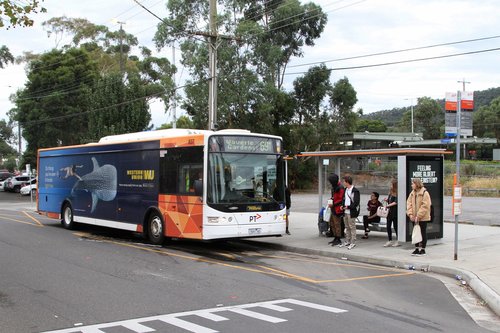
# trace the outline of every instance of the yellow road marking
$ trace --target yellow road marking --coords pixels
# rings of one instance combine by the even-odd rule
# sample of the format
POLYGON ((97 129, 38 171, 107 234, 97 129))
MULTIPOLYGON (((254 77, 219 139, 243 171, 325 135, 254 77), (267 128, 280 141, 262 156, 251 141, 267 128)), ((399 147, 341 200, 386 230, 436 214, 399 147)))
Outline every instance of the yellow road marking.
MULTIPOLYGON (((323 280, 317 280, 297 275, 272 268, 267 266, 259 265, 253 265, 261 269, 235 265, 209 259, 174 253, 162 249, 158 249, 115 241, 101 237, 94 236, 88 233, 77 232, 73 234, 79 237, 86 237, 90 239, 99 240, 112 244, 132 248, 143 250, 150 252, 181 258, 188 260, 213 264, 225 267, 258 273, 269 275, 282 277, 315 284, 338 282, 344 282, 389 277, 404 276, 416 274, 415 272, 409 272, 368 276, 352 278, 323 280)), ((368 269, 379 270, 396 271, 386 268, 379 268, 349 264, 336 264, 339 266, 344 266, 368 269)), ((292 260, 294 258, 277 256, 267 256, 270 257, 282 259, 292 260)), ((300 261, 309 261, 313 262, 312 260, 298 259, 300 261)), ((322 264, 333 264, 335 263, 319 262, 322 264)), ((254 264, 245 263, 249 266, 254 264)), ((227 255, 227 257, 235 257, 233 256, 227 255)))
MULTIPOLYGON (((366 269, 371 270, 383 271, 396 272, 400 271, 397 269, 386 267, 376 267, 368 266, 371 264, 342 263, 330 262, 319 260, 321 261, 311 259, 303 258, 293 258, 285 256, 281 256, 261 254, 256 252, 251 254, 256 256, 272 258, 279 259, 284 259, 292 261, 300 261, 305 262, 320 263, 325 265, 338 266, 354 267, 366 269)), ((300 254, 295 254, 298 255, 300 254)))
POLYGON ((42 227, 44 225, 35 224, 31 222, 28 222, 12 218, 10 216, 6 215, 1 215, 0 213, 0 218, 1 216, 4 220, 13 221, 13 222, 25 224, 38 227, 42 227))
POLYGON ((30 218, 38 224, 39 226, 44 227, 44 226, 39 220, 28 214, 28 212, 23 211, 23 212, 26 216, 30 218))
POLYGON ((413 275, 417 273, 415 272, 403 272, 405 273, 400 273, 388 274, 372 276, 368 276, 353 278, 338 279, 326 280, 319 280, 315 282, 317 283, 321 283, 342 282, 346 282, 359 280, 363 280, 380 278, 393 277, 400 276, 413 275))

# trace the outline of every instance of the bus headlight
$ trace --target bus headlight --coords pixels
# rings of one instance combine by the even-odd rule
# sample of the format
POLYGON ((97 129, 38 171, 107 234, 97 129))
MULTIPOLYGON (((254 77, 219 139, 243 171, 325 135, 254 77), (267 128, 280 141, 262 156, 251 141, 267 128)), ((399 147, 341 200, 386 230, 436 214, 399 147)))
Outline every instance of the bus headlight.
POLYGON ((232 217, 227 218, 225 217, 207 217, 207 223, 212 224, 222 224, 227 223, 232 221, 232 217))

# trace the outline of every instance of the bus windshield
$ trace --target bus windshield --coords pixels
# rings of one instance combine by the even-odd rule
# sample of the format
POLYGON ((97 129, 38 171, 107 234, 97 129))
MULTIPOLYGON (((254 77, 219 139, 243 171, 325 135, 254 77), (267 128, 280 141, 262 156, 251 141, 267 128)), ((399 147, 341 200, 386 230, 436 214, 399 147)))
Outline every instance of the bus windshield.
POLYGON ((243 204, 247 205, 272 204, 267 208, 272 210, 271 206, 278 208, 280 203, 284 202, 283 179, 283 161, 280 155, 274 154, 221 153, 211 152, 209 155, 208 167, 207 198, 207 204, 243 204))

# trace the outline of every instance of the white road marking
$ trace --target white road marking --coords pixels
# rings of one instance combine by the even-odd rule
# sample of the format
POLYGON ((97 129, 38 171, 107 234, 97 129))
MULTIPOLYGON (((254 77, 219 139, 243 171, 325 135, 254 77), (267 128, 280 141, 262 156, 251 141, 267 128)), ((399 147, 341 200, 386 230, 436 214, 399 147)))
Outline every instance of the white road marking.
POLYGON ((335 313, 343 313, 348 311, 342 309, 294 299, 284 299, 273 301, 259 302, 247 304, 189 311, 177 313, 140 318, 114 322, 83 326, 51 331, 47 331, 42 333, 104 333, 103 329, 113 327, 124 327, 131 331, 138 333, 145 333, 156 332, 156 330, 145 325, 144 322, 156 321, 160 321, 186 330, 195 333, 218 333, 216 330, 193 323, 180 318, 190 316, 198 316, 216 322, 230 320, 216 313, 227 311, 252 318, 276 324, 289 321, 286 319, 275 317, 257 312, 258 308, 264 308, 279 312, 294 311, 292 309, 279 304, 293 304, 308 308, 335 313))
POLYGON ((236 313, 256 319, 257 319, 273 323, 274 323, 284 322, 288 320, 284 319, 270 316, 269 315, 261 314, 257 312, 245 309, 238 308, 234 308, 229 311, 236 313))

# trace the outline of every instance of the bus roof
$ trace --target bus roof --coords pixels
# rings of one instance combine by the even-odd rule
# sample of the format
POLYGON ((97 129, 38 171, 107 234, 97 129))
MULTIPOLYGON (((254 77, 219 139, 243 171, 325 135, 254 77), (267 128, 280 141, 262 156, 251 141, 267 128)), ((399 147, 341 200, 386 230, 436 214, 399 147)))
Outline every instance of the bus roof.
POLYGON ((186 129, 164 129, 162 130, 148 131, 122 134, 106 136, 100 139, 99 143, 129 142, 134 141, 139 141, 156 139, 174 137, 179 136, 198 135, 202 134, 213 133, 214 132, 206 130, 186 129))
POLYGON ((243 129, 227 129, 216 131, 192 129, 174 129, 167 129, 151 131, 140 132, 106 136, 100 139, 97 143, 107 143, 126 142, 150 140, 175 137, 181 136, 198 135, 222 134, 229 135, 252 135, 263 136, 261 135, 276 137, 272 135, 253 133, 251 131, 243 129))

